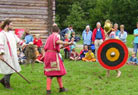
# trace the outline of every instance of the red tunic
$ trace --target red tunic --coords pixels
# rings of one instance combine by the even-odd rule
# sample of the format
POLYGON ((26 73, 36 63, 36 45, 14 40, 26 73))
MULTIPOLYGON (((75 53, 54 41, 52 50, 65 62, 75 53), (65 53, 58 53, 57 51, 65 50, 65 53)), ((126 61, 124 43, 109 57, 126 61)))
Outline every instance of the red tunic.
POLYGON ((36 45, 39 47, 43 46, 42 45, 42 40, 40 39, 34 38, 33 42, 35 46, 36 45))
MULTIPOLYGON (((66 48, 69 52, 70 50, 70 46, 69 45, 65 45, 65 50, 66 48)), ((69 39, 65 39, 64 41, 69 42, 69 39)))
POLYGON ((45 54, 44 63, 45 63, 44 70, 44 74, 47 76, 62 76, 66 74, 66 69, 65 71, 64 65, 59 55, 60 49, 59 44, 56 44, 56 41, 60 40, 60 38, 59 34, 55 33, 54 33, 50 35, 47 40, 44 48, 46 52, 45 54))

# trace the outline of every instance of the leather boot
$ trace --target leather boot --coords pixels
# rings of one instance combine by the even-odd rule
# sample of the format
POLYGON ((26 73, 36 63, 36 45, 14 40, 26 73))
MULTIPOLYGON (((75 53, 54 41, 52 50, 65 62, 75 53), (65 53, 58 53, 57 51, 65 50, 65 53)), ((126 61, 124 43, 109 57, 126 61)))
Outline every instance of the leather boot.
POLYGON ((4 78, 3 77, 0 81, 1 84, 5 87, 6 87, 4 78))
POLYGON ((47 91, 46 95, 51 95, 51 90, 47 90, 47 91))
POLYGON ((59 92, 67 92, 68 90, 67 89, 63 87, 64 88, 60 88, 59 92))
POLYGON ((5 88, 12 90, 14 88, 11 88, 10 83, 11 82, 5 82, 5 88))

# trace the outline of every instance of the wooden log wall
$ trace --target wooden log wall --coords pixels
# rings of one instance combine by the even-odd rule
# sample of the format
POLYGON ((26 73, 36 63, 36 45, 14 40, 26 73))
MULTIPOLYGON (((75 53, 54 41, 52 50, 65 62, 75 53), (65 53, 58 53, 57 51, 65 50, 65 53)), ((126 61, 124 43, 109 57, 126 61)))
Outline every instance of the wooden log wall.
POLYGON ((55 15, 55 0, 0 0, 0 20, 4 20, 8 18, 12 20, 15 29, 26 29, 26 28, 30 29, 31 33, 34 34, 40 34, 42 39, 46 39, 47 38, 50 31, 50 29, 54 21, 55 15))

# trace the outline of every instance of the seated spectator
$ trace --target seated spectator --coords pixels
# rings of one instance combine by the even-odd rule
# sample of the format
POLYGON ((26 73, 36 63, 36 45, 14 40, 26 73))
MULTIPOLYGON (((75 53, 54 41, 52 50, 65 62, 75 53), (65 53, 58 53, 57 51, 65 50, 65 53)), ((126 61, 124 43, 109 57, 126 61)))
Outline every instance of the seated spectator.
POLYGON ((44 61, 45 51, 46 50, 42 49, 40 54, 39 55, 36 60, 36 62, 41 63, 45 62, 44 61))
POLYGON ((96 62, 96 59, 94 58, 94 54, 91 49, 92 48, 89 48, 87 53, 86 53, 84 58, 82 58, 83 61, 90 62, 96 62))
POLYGON ((88 46, 86 45, 84 45, 82 50, 80 52, 80 59, 84 58, 86 53, 88 52, 88 46))
POLYGON ((79 54, 75 51, 75 47, 73 47, 70 55, 70 60, 74 60, 77 61, 75 60, 80 60, 79 54))
POLYGON ((38 47, 35 45, 34 44, 35 48, 35 51, 36 59, 40 54, 38 50, 38 47))
POLYGON ((63 41, 65 38, 65 34, 69 34, 68 35, 69 40, 71 37, 71 33, 74 32, 72 25, 69 25, 68 28, 65 29, 60 32, 61 38, 63 41))
POLYGON ((39 34, 37 35, 36 36, 33 41, 33 44, 37 46, 38 48, 39 53, 41 53, 42 41, 39 34))
POLYGON ((75 34, 75 32, 72 32, 71 37, 72 38, 76 39, 73 41, 77 42, 81 40, 79 36, 78 38, 75 34))
POLYGON ((119 38, 122 42, 126 43, 127 33, 128 32, 124 31, 124 25, 120 25, 120 29, 119 38))
MULTIPOLYGON (((65 59, 69 59, 70 53, 70 46, 68 45, 64 45, 64 47, 65 59)), ((69 34, 65 34, 65 41, 64 39, 65 42, 69 42, 68 35, 69 34)))
POLYGON ((72 50, 72 49, 76 47, 76 43, 74 38, 71 38, 71 42, 73 42, 73 43, 70 47, 71 52, 72 50))
POLYGON ((138 64, 138 60, 136 56, 135 57, 135 52, 132 52, 131 56, 128 60, 128 63, 126 63, 130 65, 131 63, 133 65, 137 65, 138 64))
POLYGON ((27 29, 25 33, 26 33, 25 39, 25 43, 28 44, 31 42, 33 42, 33 37, 30 33, 29 29, 27 29))

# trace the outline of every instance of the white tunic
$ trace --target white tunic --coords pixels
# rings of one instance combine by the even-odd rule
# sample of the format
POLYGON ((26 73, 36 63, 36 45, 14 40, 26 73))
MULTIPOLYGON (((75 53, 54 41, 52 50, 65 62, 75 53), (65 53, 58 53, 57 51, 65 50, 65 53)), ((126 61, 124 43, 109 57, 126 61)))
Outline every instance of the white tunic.
MULTIPOLYGON (((20 66, 18 62, 17 51, 17 43, 21 42, 21 40, 15 35, 13 31, 5 32, 6 31, 1 31, 0 34, 0 54, 3 53, 5 54, 3 56, 5 61, 16 70, 17 70, 17 72, 20 72, 21 70, 20 66), (10 50, 7 43, 7 39, 8 40, 10 45, 11 51, 11 56, 10 54, 10 50)), ((15 72, 14 70, 13 70, 0 60, 0 73, 3 74, 10 74, 15 72)))

